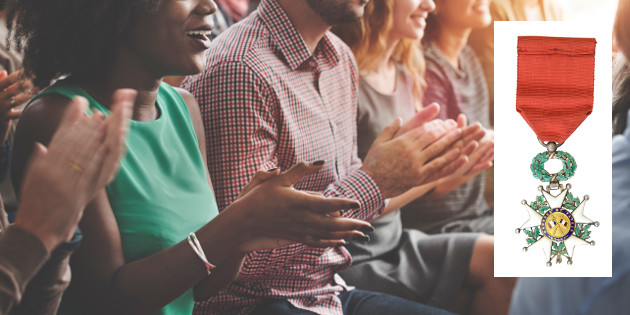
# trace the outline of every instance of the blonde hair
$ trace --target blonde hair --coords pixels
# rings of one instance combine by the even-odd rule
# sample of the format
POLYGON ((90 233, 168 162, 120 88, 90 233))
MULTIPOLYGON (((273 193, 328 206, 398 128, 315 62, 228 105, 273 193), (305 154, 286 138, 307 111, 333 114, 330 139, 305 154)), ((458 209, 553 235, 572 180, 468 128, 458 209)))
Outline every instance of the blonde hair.
MULTIPOLYGON (((359 70, 374 70, 376 67, 376 57, 385 54, 387 50, 387 38, 393 26, 393 6, 394 0, 370 0, 366 6, 363 17, 358 21, 354 23, 337 26, 332 30, 352 49, 355 56, 359 70)), ((420 40, 401 39, 395 48, 393 53, 392 58, 405 66, 411 74, 414 82, 413 93, 416 99, 416 103, 421 104, 422 92, 425 86, 424 76, 425 66, 425 62, 421 47, 420 40)))
POLYGON ((620 0, 618 4, 615 20, 613 31, 617 46, 623 53, 626 57, 626 59, 630 59, 630 22, 628 19, 628 14, 630 14, 630 1, 626 0, 620 0))

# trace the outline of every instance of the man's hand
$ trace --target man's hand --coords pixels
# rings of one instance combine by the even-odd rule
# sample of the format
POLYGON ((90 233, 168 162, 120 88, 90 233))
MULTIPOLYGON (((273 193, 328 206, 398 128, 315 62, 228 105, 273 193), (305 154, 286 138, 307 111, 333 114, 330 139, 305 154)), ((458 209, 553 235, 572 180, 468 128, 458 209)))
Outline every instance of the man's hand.
POLYGON ((438 179, 453 173, 468 161, 466 154, 475 144, 460 146, 453 146, 462 136, 462 131, 453 120, 434 120, 426 122, 435 116, 437 105, 432 104, 422 110, 406 124, 401 126, 400 118, 385 128, 373 143, 364 160, 362 169, 371 176, 379 187, 384 198, 394 197, 412 188, 438 179))

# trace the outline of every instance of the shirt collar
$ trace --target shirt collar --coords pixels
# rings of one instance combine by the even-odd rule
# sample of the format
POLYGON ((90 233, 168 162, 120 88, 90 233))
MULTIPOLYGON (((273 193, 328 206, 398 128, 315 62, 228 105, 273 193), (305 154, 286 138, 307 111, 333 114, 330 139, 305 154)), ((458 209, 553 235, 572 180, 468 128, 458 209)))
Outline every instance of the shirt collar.
POLYGON ((259 15, 261 19, 266 26, 274 42, 277 46, 278 52, 283 55, 290 68, 293 70, 300 68, 311 68, 322 69, 335 67, 339 61, 339 53, 331 41, 328 31, 320 41, 312 55, 303 39, 282 8, 275 0, 263 0, 259 6, 259 15))

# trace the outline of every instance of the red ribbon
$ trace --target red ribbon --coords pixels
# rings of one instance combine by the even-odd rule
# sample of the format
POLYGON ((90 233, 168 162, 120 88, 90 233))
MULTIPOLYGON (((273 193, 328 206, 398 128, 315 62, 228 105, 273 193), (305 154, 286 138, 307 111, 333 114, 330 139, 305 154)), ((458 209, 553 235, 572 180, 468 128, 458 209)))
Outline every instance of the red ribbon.
POLYGON ((563 143, 585 119, 592 112, 593 104, 595 53, 596 40, 592 38, 572 38, 529 36, 519 36, 518 41, 518 67, 516 108, 541 141, 563 143))

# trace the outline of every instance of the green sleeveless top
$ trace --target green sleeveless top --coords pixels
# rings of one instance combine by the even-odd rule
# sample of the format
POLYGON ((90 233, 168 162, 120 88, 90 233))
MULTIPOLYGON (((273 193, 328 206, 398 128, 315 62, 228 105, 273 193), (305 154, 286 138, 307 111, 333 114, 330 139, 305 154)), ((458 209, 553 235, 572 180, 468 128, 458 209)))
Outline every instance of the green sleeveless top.
MULTIPOLYGON (((188 233, 196 231, 212 219, 219 213, 212 191, 207 182, 206 172, 189 112, 185 103, 177 91, 164 82, 160 85, 156 103, 160 111, 160 117, 154 121, 146 122, 131 121, 130 128, 126 141, 126 155, 121 162, 120 170, 113 181, 107 187, 107 193, 120 231, 124 256, 127 263, 149 256, 167 248, 187 238, 188 233)), ((108 115, 109 111, 98 103, 80 87, 61 82, 54 85, 38 95, 57 94, 72 98, 78 94, 88 99, 91 109, 97 109, 108 115)), ((155 314, 174 315, 191 314, 194 304, 192 290, 189 290, 155 314)), ((70 297, 62 301, 61 314, 78 314, 70 297)))

